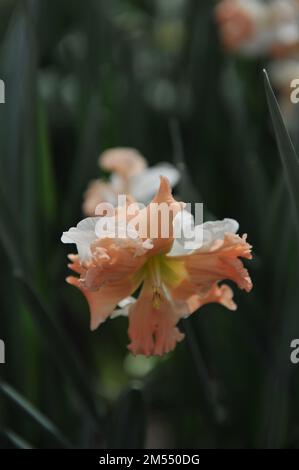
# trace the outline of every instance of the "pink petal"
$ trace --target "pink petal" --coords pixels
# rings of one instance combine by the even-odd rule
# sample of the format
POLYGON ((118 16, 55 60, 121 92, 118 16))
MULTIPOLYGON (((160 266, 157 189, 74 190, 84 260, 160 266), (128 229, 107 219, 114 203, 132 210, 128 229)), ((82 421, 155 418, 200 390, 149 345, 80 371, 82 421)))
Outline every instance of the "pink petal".
POLYGON ((73 257, 73 262, 68 266, 75 272, 81 274, 81 277, 70 276, 66 279, 68 283, 78 288, 85 296, 89 305, 91 320, 91 329, 94 330, 111 315, 120 301, 129 296, 135 291, 138 286, 138 284, 132 276, 128 276, 117 281, 107 281, 97 289, 91 290, 84 286, 85 282, 84 280, 88 271, 87 269, 80 265, 78 258, 73 257))
POLYGON ((114 204, 117 196, 113 188, 110 184, 98 179, 99 180, 94 180, 90 182, 86 191, 83 198, 84 199, 82 207, 83 213, 87 216, 94 216, 96 207, 102 202, 108 202, 114 204))
POLYGON ((129 312, 129 335, 131 342, 128 348, 136 355, 141 354, 148 356, 155 355, 160 356, 173 350, 178 342, 179 342, 185 337, 178 329, 176 325, 179 319, 174 308, 168 300, 164 296, 161 300, 160 308, 153 308, 153 302, 152 291, 149 286, 143 287, 141 295, 135 304, 132 305, 129 312))
POLYGON ((105 151, 99 158, 99 163, 102 168, 108 171, 117 173, 120 176, 126 180, 130 177, 136 175, 145 169, 147 165, 144 157, 136 150, 132 148, 114 148, 105 151))
POLYGON ((236 305, 233 301, 233 293, 230 287, 226 285, 219 286, 218 283, 224 280, 233 280, 240 288, 249 292, 253 286, 247 270, 244 267, 239 257, 251 259, 251 247, 246 241, 246 236, 240 237, 234 234, 226 234, 223 240, 217 240, 208 249, 204 248, 198 250, 189 255, 177 257, 177 260, 184 260, 184 264, 187 274, 184 280, 177 286, 171 290, 171 294, 177 306, 178 312, 180 316, 187 316, 202 306, 208 303, 219 303, 231 310, 236 310, 236 305))
POLYGON ((241 237, 234 234, 226 234, 223 240, 216 241, 208 250, 202 249, 197 250, 189 255, 178 258, 185 260, 185 267, 188 273, 190 281, 198 290, 205 290, 210 287, 213 283, 227 279, 234 281, 240 289, 245 289, 248 293, 252 288, 252 283, 248 271, 244 268, 243 264, 239 258, 243 258, 252 259, 251 247, 246 241, 246 236, 241 237))

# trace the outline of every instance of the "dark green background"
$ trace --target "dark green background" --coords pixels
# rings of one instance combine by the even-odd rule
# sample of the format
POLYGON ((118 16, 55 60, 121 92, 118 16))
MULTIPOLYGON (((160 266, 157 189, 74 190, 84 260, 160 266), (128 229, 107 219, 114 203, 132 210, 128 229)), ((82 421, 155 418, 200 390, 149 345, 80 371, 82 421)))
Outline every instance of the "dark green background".
POLYGON ((0 74, 6 85, 6 103, 0 106, 0 335, 6 345, 6 365, 0 365, 0 405, 1 447, 105 447, 246 448, 265 447, 272 448, 297 447, 299 443, 299 368, 290 363, 290 341, 299 336, 298 237, 295 230, 295 214, 276 144, 265 95, 262 72, 268 61, 230 57, 221 49, 213 16, 214 1, 204 0, 56 0, 16 1, 2 0, 0 6, 0 29, 1 41, 0 74), (208 305, 180 325, 188 337, 172 353, 163 358, 133 358, 127 351, 127 319, 108 321, 94 333, 90 333, 88 307, 78 291, 65 284, 68 247, 61 245, 60 234, 81 219, 82 195, 90 179, 101 175, 96 160, 102 150, 116 146, 132 146, 141 151, 152 165, 160 161, 175 162, 182 171, 182 181, 175 191, 184 201, 204 202, 206 218, 235 217, 254 248, 254 260, 247 264, 254 283, 253 293, 235 292, 239 311, 231 312, 218 305, 208 305))

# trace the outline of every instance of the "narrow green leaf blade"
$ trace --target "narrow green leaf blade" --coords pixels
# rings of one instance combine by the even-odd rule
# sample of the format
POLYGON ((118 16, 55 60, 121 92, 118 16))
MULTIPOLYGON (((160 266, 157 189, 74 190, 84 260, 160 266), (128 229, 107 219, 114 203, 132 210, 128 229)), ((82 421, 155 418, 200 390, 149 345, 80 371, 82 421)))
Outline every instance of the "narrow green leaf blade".
POLYGON ((25 440, 25 439, 9 429, 1 429, 0 427, 0 435, 5 442, 5 446, 7 442, 9 444, 8 445, 14 449, 33 449, 34 447, 25 440))
POLYGON ((56 184, 54 174, 50 149, 48 130, 48 126, 46 112, 44 108, 44 104, 41 98, 38 99, 38 129, 37 136, 39 153, 38 165, 39 163, 39 193, 41 197, 41 208, 44 212, 48 222, 52 223, 55 217, 57 202, 56 184))
POLYGON ((277 143, 288 187, 293 203, 295 211, 297 226, 299 231, 299 164, 298 157, 290 137, 283 119, 282 114, 272 88, 266 71, 264 71, 264 76, 266 95, 274 129, 277 143))
POLYGON ((104 415, 105 406, 103 402, 98 403, 94 395, 94 391, 89 381, 82 364, 73 348, 69 338, 59 326, 52 313, 40 298, 33 286, 25 278, 21 272, 16 272, 16 278, 18 279, 25 301, 42 333, 47 349, 52 355, 58 366, 67 372, 74 384, 76 392, 80 398, 86 412, 88 412, 96 425, 102 424, 102 420, 104 415))
POLYGON ((51 436, 60 446, 65 447, 71 447, 67 440, 63 435, 51 421, 38 410, 26 399, 18 392, 12 387, 1 380, 0 381, 0 393, 10 401, 17 406, 20 411, 26 415, 38 425, 43 431, 51 436))

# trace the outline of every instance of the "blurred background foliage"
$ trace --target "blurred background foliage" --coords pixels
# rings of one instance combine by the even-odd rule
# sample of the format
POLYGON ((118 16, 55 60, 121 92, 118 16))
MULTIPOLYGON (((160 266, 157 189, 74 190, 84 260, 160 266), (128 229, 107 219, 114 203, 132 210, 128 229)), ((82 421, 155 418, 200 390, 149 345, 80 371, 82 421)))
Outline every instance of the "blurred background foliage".
POLYGON ((0 106, 0 190, 1 284, 0 337, 6 344, 6 365, 0 365, 0 447, 164 448, 297 447, 299 443, 299 371, 290 362, 290 341, 299 336, 298 242, 294 212, 274 137, 263 84, 262 69, 267 62, 226 56, 221 48, 213 15, 213 0, 26 0, 2 0, 0 6, 0 77, 6 83, 6 103, 0 106), (232 313, 217 305, 209 305, 180 325, 188 338, 171 354, 163 358, 133 357, 127 350, 127 319, 108 321, 96 332, 90 334, 87 306, 77 291, 65 284, 67 248, 60 243, 61 232, 81 219, 82 195, 89 180, 100 175, 96 160, 101 150, 116 146, 131 146, 141 151, 151 164, 167 160, 179 165, 183 176, 176 193, 185 201, 204 202, 207 217, 236 217, 254 247, 254 259, 249 266, 255 287, 250 296, 236 291, 238 312, 232 313))

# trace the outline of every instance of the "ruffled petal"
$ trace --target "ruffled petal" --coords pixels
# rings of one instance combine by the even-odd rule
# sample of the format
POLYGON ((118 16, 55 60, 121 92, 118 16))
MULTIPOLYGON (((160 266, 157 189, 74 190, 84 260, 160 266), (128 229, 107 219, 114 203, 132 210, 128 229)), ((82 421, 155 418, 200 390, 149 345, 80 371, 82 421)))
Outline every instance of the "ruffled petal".
POLYGON ((240 227, 236 220, 227 218, 219 221, 211 221, 195 226, 194 216, 186 210, 183 210, 177 213, 173 221, 174 237, 174 242, 170 251, 166 256, 176 256, 189 254, 203 247, 207 247, 217 240, 223 240, 226 233, 236 233, 240 227))
POLYGON ((246 241, 246 236, 240 237, 234 234, 225 234, 223 240, 216 240, 212 244, 203 247, 192 254, 185 256, 180 256, 171 259, 183 261, 186 275, 180 284, 171 289, 171 295, 177 307, 177 310, 180 316, 187 316, 205 304, 214 302, 219 303, 231 310, 236 310, 236 305, 233 301, 233 293, 230 287, 226 285, 219 286, 218 283, 224 280, 233 280, 240 288, 249 292, 253 286, 247 270, 243 266, 242 262, 239 258, 244 258, 251 259, 251 247, 246 241))
POLYGON ((233 300, 233 292, 231 288, 224 284, 220 286, 216 283, 207 291, 203 292, 199 295, 194 294, 194 286, 186 281, 185 284, 181 285, 179 289, 173 290, 171 294, 175 303, 178 315, 181 317, 185 318, 203 306, 210 303, 218 303, 233 311, 237 309, 237 306, 233 300))
POLYGON ((78 223, 77 227, 73 227, 68 231, 63 233, 61 240, 63 243, 70 244, 76 244, 79 256, 82 262, 86 261, 91 258, 91 245, 97 238, 95 231, 96 225, 99 219, 98 217, 90 217, 85 219, 78 223))
POLYGON ((135 291, 138 285, 133 277, 128 277, 122 280, 108 282, 104 284, 97 290, 91 290, 85 287, 85 278, 88 270, 83 267, 76 256, 72 256, 72 262, 69 266, 74 272, 78 273, 82 276, 80 277, 71 276, 66 279, 68 283, 78 288, 85 296, 89 305, 91 320, 90 326, 91 330, 95 330, 102 323, 111 315, 112 315, 119 302, 128 297, 135 291))
POLYGON ((209 221, 202 224, 202 247, 206 247, 211 246, 212 243, 218 240, 224 240, 225 234, 233 234, 237 233, 239 229, 239 225, 237 221, 229 218, 224 219, 219 221, 209 221))
POLYGON ((188 273, 191 283, 199 290, 207 290, 213 283, 228 279, 234 281, 240 289, 245 289, 248 293, 252 288, 252 283, 249 275, 239 258, 243 258, 252 259, 251 247, 246 241, 246 234, 242 238, 234 234, 226 234, 223 240, 217 240, 211 245, 196 251, 190 255, 183 257, 185 262, 185 267, 188 273))
POLYGON ((128 348, 134 355, 141 354, 148 356, 155 355, 161 356, 173 350, 178 342, 182 341, 184 336, 176 326, 179 320, 174 305, 163 296, 159 308, 154 308, 151 288, 145 285, 142 290, 140 297, 130 308, 129 313, 129 335, 131 342, 128 348))
POLYGON ((98 240, 92 244, 91 250, 92 254, 92 261, 86 265, 86 273, 84 279, 84 286, 91 290, 96 290, 105 283, 110 282, 115 282, 123 280, 127 277, 133 277, 137 275, 143 276, 141 270, 151 249, 147 248, 141 240, 117 239, 105 239, 98 240))
POLYGON ((195 249, 200 248, 202 244, 202 236, 197 237, 199 231, 195 231, 195 225, 194 218, 192 214, 186 210, 180 210, 176 215, 173 221, 174 241, 170 251, 167 254, 168 257, 184 255, 191 253, 195 249))

